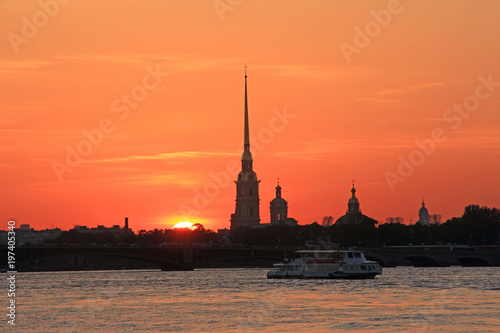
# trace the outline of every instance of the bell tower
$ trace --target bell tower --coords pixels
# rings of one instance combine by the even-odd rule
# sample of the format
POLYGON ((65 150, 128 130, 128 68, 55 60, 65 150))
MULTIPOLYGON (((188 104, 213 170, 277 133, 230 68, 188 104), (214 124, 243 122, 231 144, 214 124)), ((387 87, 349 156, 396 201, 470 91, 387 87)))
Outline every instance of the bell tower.
POLYGON ((356 197, 355 195, 356 191, 354 187, 354 179, 353 181, 353 186, 351 190, 352 195, 348 202, 348 208, 347 213, 356 214, 360 214, 361 212, 359 207, 360 207, 359 201, 356 197))
POLYGON ((236 204, 235 213, 231 215, 230 223, 231 222, 230 230, 234 230, 239 227, 244 226, 252 226, 260 224, 259 204, 259 186, 260 180, 257 179, 257 175, 253 170, 253 159, 250 150, 249 128, 248 113, 247 80, 246 70, 247 66, 245 64, 245 86, 244 109, 244 149, 241 160, 242 164, 242 169, 236 181, 236 204))
POLYGON ((279 184, 279 178, 278 183, 276 189, 276 196, 270 203, 270 211, 271 215, 270 222, 272 224, 284 223, 287 219, 288 205, 286 200, 282 198, 281 193, 281 187, 279 184))

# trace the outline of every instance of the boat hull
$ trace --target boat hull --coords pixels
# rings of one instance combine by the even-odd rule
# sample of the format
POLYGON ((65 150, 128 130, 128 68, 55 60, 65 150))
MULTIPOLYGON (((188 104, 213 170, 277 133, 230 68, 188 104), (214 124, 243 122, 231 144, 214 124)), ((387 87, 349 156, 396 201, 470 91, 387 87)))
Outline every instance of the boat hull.
POLYGON ((330 250, 301 250, 295 252, 302 257, 290 259, 286 258, 280 263, 274 264, 272 268, 267 274, 267 278, 272 279, 372 279, 383 272, 378 262, 366 260, 362 252, 351 250, 346 251, 330 250))
POLYGON ((371 273, 348 273, 350 274, 341 273, 333 274, 331 273, 327 275, 318 275, 296 274, 283 274, 274 272, 270 272, 266 275, 268 279, 374 279, 377 275, 382 274, 377 272, 371 273))

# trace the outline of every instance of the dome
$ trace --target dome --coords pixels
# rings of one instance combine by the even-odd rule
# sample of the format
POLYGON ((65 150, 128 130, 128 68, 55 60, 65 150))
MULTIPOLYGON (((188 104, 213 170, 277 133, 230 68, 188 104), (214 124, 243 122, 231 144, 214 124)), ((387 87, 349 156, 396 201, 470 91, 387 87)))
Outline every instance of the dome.
POLYGON ((287 201, 281 197, 278 197, 274 198, 271 202, 271 204, 287 204, 287 201))
POLYGON ((422 214, 428 214, 428 211, 426 207, 425 208, 425 204, 426 203, 422 202, 422 206, 419 211, 419 215, 422 214))

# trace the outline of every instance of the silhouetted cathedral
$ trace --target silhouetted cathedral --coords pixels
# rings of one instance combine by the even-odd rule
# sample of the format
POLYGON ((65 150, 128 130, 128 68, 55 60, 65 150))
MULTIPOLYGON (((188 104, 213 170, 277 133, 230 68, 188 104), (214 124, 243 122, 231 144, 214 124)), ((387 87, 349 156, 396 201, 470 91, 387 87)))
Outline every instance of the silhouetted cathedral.
POLYGON ((276 196, 270 203, 270 224, 286 224, 292 226, 297 225, 297 220, 292 218, 288 217, 288 202, 282 197, 281 192, 282 188, 279 184, 279 179, 276 189, 276 196))
POLYGON ((422 202, 422 205, 419 211, 419 219, 416 223, 416 224, 420 224, 424 226, 428 226, 431 224, 429 223, 430 219, 429 213, 425 205, 424 199, 422 202))
POLYGON ((378 222, 361 213, 359 201, 355 194, 356 190, 353 182, 353 186, 351 190, 351 197, 348 201, 348 208, 346 214, 337 219, 335 223, 336 225, 355 224, 363 224, 367 222, 374 224, 378 222))
POLYGON ((278 180, 278 184, 276 188, 276 196, 270 203, 270 212, 271 216, 270 221, 271 224, 284 223, 287 218, 288 210, 288 204, 286 200, 281 197, 281 188, 278 180))
POLYGON ((245 85, 244 120, 244 149, 241 160, 242 164, 242 169, 238 176, 236 183, 236 204, 235 213, 231 215, 231 231, 242 226, 255 226, 260 224, 259 203, 259 181, 256 174, 253 170, 253 162, 252 155, 250 151, 249 128, 248 115, 247 83, 246 66, 245 69, 245 85))

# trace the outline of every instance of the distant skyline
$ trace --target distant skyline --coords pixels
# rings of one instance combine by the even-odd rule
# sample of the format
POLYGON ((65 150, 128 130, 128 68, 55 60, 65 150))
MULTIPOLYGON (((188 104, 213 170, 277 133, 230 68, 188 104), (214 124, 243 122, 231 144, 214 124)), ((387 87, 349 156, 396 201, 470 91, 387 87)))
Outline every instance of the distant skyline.
POLYGON ((430 214, 441 214, 443 222, 452 217, 460 217, 468 204, 500 207, 498 167, 500 163, 500 47, 495 35, 500 30, 499 1, 380 1, 358 2, 334 1, 243 1, 234 6, 225 1, 68 1, 56 0, 36 2, 3 1, 0 5, 0 132, 0 193, 0 219, 5 229, 10 218, 37 229, 123 224, 124 217, 129 217, 131 229, 171 228, 180 221, 202 223, 207 229, 228 228, 235 205, 235 185, 243 146, 244 64, 248 65, 248 97, 253 168, 259 177, 260 223, 269 223, 269 202, 274 198, 277 177, 288 205, 288 213, 302 224, 321 223, 323 216, 344 216, 354 178, 362 213, 383 223, 387 217, 403 217, 406 223, 417 220, 423 196, 430 214))

